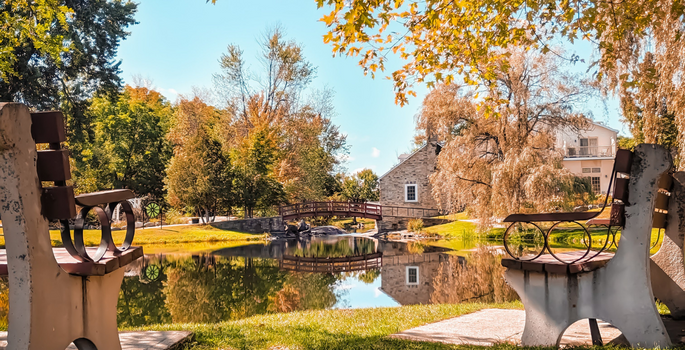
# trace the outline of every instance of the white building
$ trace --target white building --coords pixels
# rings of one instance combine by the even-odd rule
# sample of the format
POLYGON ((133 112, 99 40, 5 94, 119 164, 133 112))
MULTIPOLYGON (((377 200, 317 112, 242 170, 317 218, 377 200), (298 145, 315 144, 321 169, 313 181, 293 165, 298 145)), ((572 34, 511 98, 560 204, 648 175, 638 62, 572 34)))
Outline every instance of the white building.
POLYGON ((578 132, 567 130, 561 130, 557 132, 556 148, 564 153, 563 166, 578 176, 591 178, 590 179, 594 193, 607 194, 617 147, 617 140, 618 130, 613 129, 599 123, 592 122, 589 129, 578 132))

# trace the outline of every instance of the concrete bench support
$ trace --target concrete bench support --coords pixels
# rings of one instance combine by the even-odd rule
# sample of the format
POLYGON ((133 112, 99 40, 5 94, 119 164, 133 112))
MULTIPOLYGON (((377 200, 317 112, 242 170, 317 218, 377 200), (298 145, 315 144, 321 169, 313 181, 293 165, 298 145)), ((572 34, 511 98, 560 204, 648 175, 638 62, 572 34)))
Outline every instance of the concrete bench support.
POLYGON ((590 272, 558 274, 511 269, 507 269, 505 276, 507 282, 517 291, 525 306, 526 318, 522 342, 523 346, 558 346, 564 331, 575 322, 586 318, 603 320, 617 327, 634 347, 669 347, 671 343, 655 305, 650 279, 650 237, 654 204, 658 188, 657 179, 671 168, 671 158, 663 147, 652 145, 640 145, 635 149, 629 184, 630 202, 626 207, 625 224, 616 254, 607 264, 590 272))
POLYGON ((48 232, 48 223, 41 213, 41 188, 36 169, 36 147, 31 135, 31 118, 27 106, 14 103, 0 103, 0 214, 2 218, 7 251, 10 294, 8 349, 25 350, 64 350, 73 340, 80 350, 120 350, 116 319, 116 305, 125 269, 118 269, 104 276, 81 277, 68 274, 59 267, 54 257, 48 232))

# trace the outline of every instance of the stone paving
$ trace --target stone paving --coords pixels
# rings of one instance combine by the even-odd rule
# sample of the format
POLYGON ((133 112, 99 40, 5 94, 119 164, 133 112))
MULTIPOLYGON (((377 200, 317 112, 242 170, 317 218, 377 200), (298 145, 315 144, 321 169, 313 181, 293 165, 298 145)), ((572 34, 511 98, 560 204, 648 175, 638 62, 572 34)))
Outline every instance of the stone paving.
MULTIPOLYGON (((523 310, 494 309, 486 309, 477 312, 418 327, 395 334, 390 337, 420 341, 427 341, 466 345, 489 346, 499 343, 519 344, 525 323, 525 314, 523 310)), ((561 345, 566 346, 592 345, 588 321, 582 320, 575 323, 567 329, 562 338, 561 345)), ((600 331, 604 344, 627 345, 627 341, 618 329, 607 323, 598 320, 600 331)), ((667 316, 662 319, 674 344, 685 344, 685 320, 676 321, 667 316)))
MULTIPOLYGON (((192 332, 182 331, 147 331, 143 332, 119 332, 122 350, 175 350, 183 343, 191 339, 192 332)), ((7 332, 0 332, 0 349, 4 350, 7 346, 7 332)), ((77 350, 77 348, 72 344, 65 350, 77 350)))

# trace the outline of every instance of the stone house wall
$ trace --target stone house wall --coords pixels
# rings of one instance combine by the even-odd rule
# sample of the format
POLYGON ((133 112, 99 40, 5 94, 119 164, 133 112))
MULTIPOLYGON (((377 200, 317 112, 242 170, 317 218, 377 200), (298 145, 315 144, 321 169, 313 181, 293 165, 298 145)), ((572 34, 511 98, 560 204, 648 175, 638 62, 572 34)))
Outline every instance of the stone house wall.
MULTIPOLYGON (((436 142, 431 141, 408 157, 385 174, 379 179, 380 197, 380 203, 383 207, 383 220, 375 222, 379 232, 405 229, 408 221, 413 218, 423 218, 438 215, 438 205, 432 194, 432 187, 428 177, 435 171, 437 158, 441 148, 436 142), (417 184, 417 202, 405 202, 405 188, 406 184, 417 184), (432 210, 419 210, 414 208, 434 209, 432 210), (407 209, 390 208, 392 207, 401 207, 407 209)), ((425 222, 425 226, 436 223, 430 222, 425 222)))
POLYGON ((433 142, 432 141, 411 155, 402 162, 393 168, 379 179, 380 197, 380 204, 384 206, 417 207, 415 208, 438 208, 437 203, 433 197, 429 177, 435 170, 436 164, 436 157, 440 150, 440 146, 433 142), (417 202, 405 202, 405 184, 417 184, 417 202))

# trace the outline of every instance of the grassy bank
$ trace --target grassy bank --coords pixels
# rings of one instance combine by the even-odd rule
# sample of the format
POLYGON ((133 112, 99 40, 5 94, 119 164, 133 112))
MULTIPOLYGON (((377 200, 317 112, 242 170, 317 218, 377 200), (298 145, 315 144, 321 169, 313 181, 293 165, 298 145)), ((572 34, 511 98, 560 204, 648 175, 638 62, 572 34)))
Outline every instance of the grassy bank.
MULTIPOLYGON (((450 349, 458 347, 447 345, 392 339, 388 335, 421 325, 477 311, 486 308, 521 308, 521 303, 491 304, 474 304, 417 305, 388 308, 307 311, 256 316, 241 320, 224 322, 217 324, 180 324, 156 326, 141 328, 145 330, 189 330, 195 332, 195 343, 192 350, 219 349, 225 350, 232 349, 450 349)), ((504 347, 514 349, 513 345, 504 347)))
POLYGON ((444 224, 427 227, 423 231, 429 236, 441 237, 446 239, 455 238, 460 238, 468 236, 473 235, 477 232, 477 225, 471 222, 463 221, 455 221, 444 224))
MULTIPOLYGON (((137 229, 134 240, 134 245, 172 244, 187 243, 227 242, 244 241, 259 241, 265 238, 265 234, 253 234, 219 229, 208 225, 202 225, 198 226, 178 226, 166 227, 162 229, 154 228, 137 229)), ((100 230, 84 230, 84 240, 87 246, 97 246, 100 242, 100 230)), ((62 246, 60 234, 59 230, 50 230, 50 236, 53 246, 62 246)), ((125 230, 112 231, 114 242, 119 243, 123 242, 126 232, 125 230)), ((4 248, 4 236, 0 236, 0 245, 4 248)), ((0 235, 4 232, 0 229, 0 235)))

